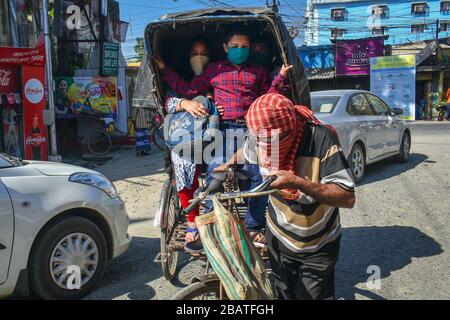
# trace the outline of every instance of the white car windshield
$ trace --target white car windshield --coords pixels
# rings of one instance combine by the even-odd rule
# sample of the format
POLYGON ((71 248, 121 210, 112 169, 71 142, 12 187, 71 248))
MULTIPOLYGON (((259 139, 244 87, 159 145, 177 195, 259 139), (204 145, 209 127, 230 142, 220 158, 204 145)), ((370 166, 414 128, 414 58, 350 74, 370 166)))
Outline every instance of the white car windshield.
POLYGON ((0 154, 0 169, 2 168, 6 168, 15 166, 16 165, 12 160, 12 159, 8 157, 8 156, 4 154, 0 154))
POLYGON ((315 113, 332 113, 338 102, 340 98, 339 96, 311 96, 311 100, 312 110, 315 113))

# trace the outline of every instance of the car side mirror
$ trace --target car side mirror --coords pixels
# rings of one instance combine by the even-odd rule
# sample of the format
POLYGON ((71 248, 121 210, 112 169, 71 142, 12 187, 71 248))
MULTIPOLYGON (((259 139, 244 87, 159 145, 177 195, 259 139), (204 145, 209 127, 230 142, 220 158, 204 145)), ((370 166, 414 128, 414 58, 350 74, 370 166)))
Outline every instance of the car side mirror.
POLYGON ((399 116, 403 114, 403 109, 399 108, 393 108, 393 111, 395 115, 399 116))

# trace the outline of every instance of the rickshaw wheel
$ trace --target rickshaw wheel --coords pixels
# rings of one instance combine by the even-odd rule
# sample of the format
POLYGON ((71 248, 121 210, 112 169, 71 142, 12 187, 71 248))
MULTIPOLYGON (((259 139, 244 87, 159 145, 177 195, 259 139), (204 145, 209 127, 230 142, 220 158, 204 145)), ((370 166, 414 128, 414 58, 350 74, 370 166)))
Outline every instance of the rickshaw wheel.
POLYGON ((161 242, 162 264, 162 268, 165 279, 171 281, 175 276, 177 271, 177 267, 179 255, 179 252, 170 248, 170 243, 172 239, 175 235, 174 231, 177 226, 179 222, 180 204, 176 189, 173 184, 168 184, 168 195, 164 210, 167 213, 166 216, 167 221, 166 226, 161 229, 161 242))

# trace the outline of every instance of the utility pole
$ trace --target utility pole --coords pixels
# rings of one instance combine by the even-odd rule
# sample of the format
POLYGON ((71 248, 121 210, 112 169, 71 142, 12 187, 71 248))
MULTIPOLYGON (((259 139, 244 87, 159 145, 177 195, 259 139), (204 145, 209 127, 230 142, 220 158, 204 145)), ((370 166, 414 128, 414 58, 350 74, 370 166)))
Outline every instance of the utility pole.
POLYGON ((274 12, 278 12, 279 10, 277 2, 277 0, 272 0, 272 4, 270 5, 269 6, 269 2, 270 1, 266 0, 266 3, 267 7, 271 8, 274 12))
POLYGON ((51 40, 49 31, 48 10, 48 0, 42 0, 43 21, 45 45, 46 63, 47 91, 48 90, 48 111, 52 120, 49 126, 50 128, 49 134, 50 138, 50 160, 55 161, 62 161, 58 155, 57 149, 56 126, 54 117, 55 115, 55 108, 53 92, 54 91, 53 84, 53 79, 51 47, 51 40))
MULTIPOLYGON (((441 71, 439 56, 440 50, 439 38, 440 28, 440 20, 436 18, 436 31, 435 35, 436 49, 435 53, 436 63, 436 73, 437 77, 436 94, 434 97, 434 102, 439 106, 442 90, 443 92, 443 75, 441 71)), ((432 109, 430 109, 430 118, 432 118, 432 109)))
POLYGON ((100 18, 99 25, 99 53, 99 75, 102 75, 103 71, 103 61, 104 55, 103 57, 104 51, 104 18, 103 14, 104 6, 106 2, 104 4, 103 0, 99 0, 99 20, 100 18))
MULTIPOLYGON (((436 31, 435 38, 437 46, 436 49, 436 55, 437 59, 438 59, 439 52, 440 50, 439 41, 440 25, 440 21, 438 18, 436 21, 436 31)), ((439 65, 439 62, 438 63, 439 65)))

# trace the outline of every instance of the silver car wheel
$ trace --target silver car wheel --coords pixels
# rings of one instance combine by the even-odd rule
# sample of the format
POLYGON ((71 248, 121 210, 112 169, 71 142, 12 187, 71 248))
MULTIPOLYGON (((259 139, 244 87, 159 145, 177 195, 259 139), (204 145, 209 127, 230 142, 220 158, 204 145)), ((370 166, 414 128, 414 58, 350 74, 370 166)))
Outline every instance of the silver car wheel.
POLYGON ((361 177, 362 174, 364 169, 364 164, 362 151, 358 148, 353 151, 351 160, 353 173, 357 177, 361 177))
POLYGON ((73 233, 64 237, 54 248, 50 258, 50 273, 55 284, 64 289, 69 289, 67 281, 70 274, 68 268, 70 266, 78 266, 81 273, 81 286, 83 286, 91 280, 95 273, 99 262, 99 254, 97 245, 93 239, 87 235, 82 233, 73 233))
POLYGON ((404 136, 403 147, 403 151, 406 158, 409 156, 410 150, 410 143, 409 139, 410 140, 408 135, 406 135, 404 136))

